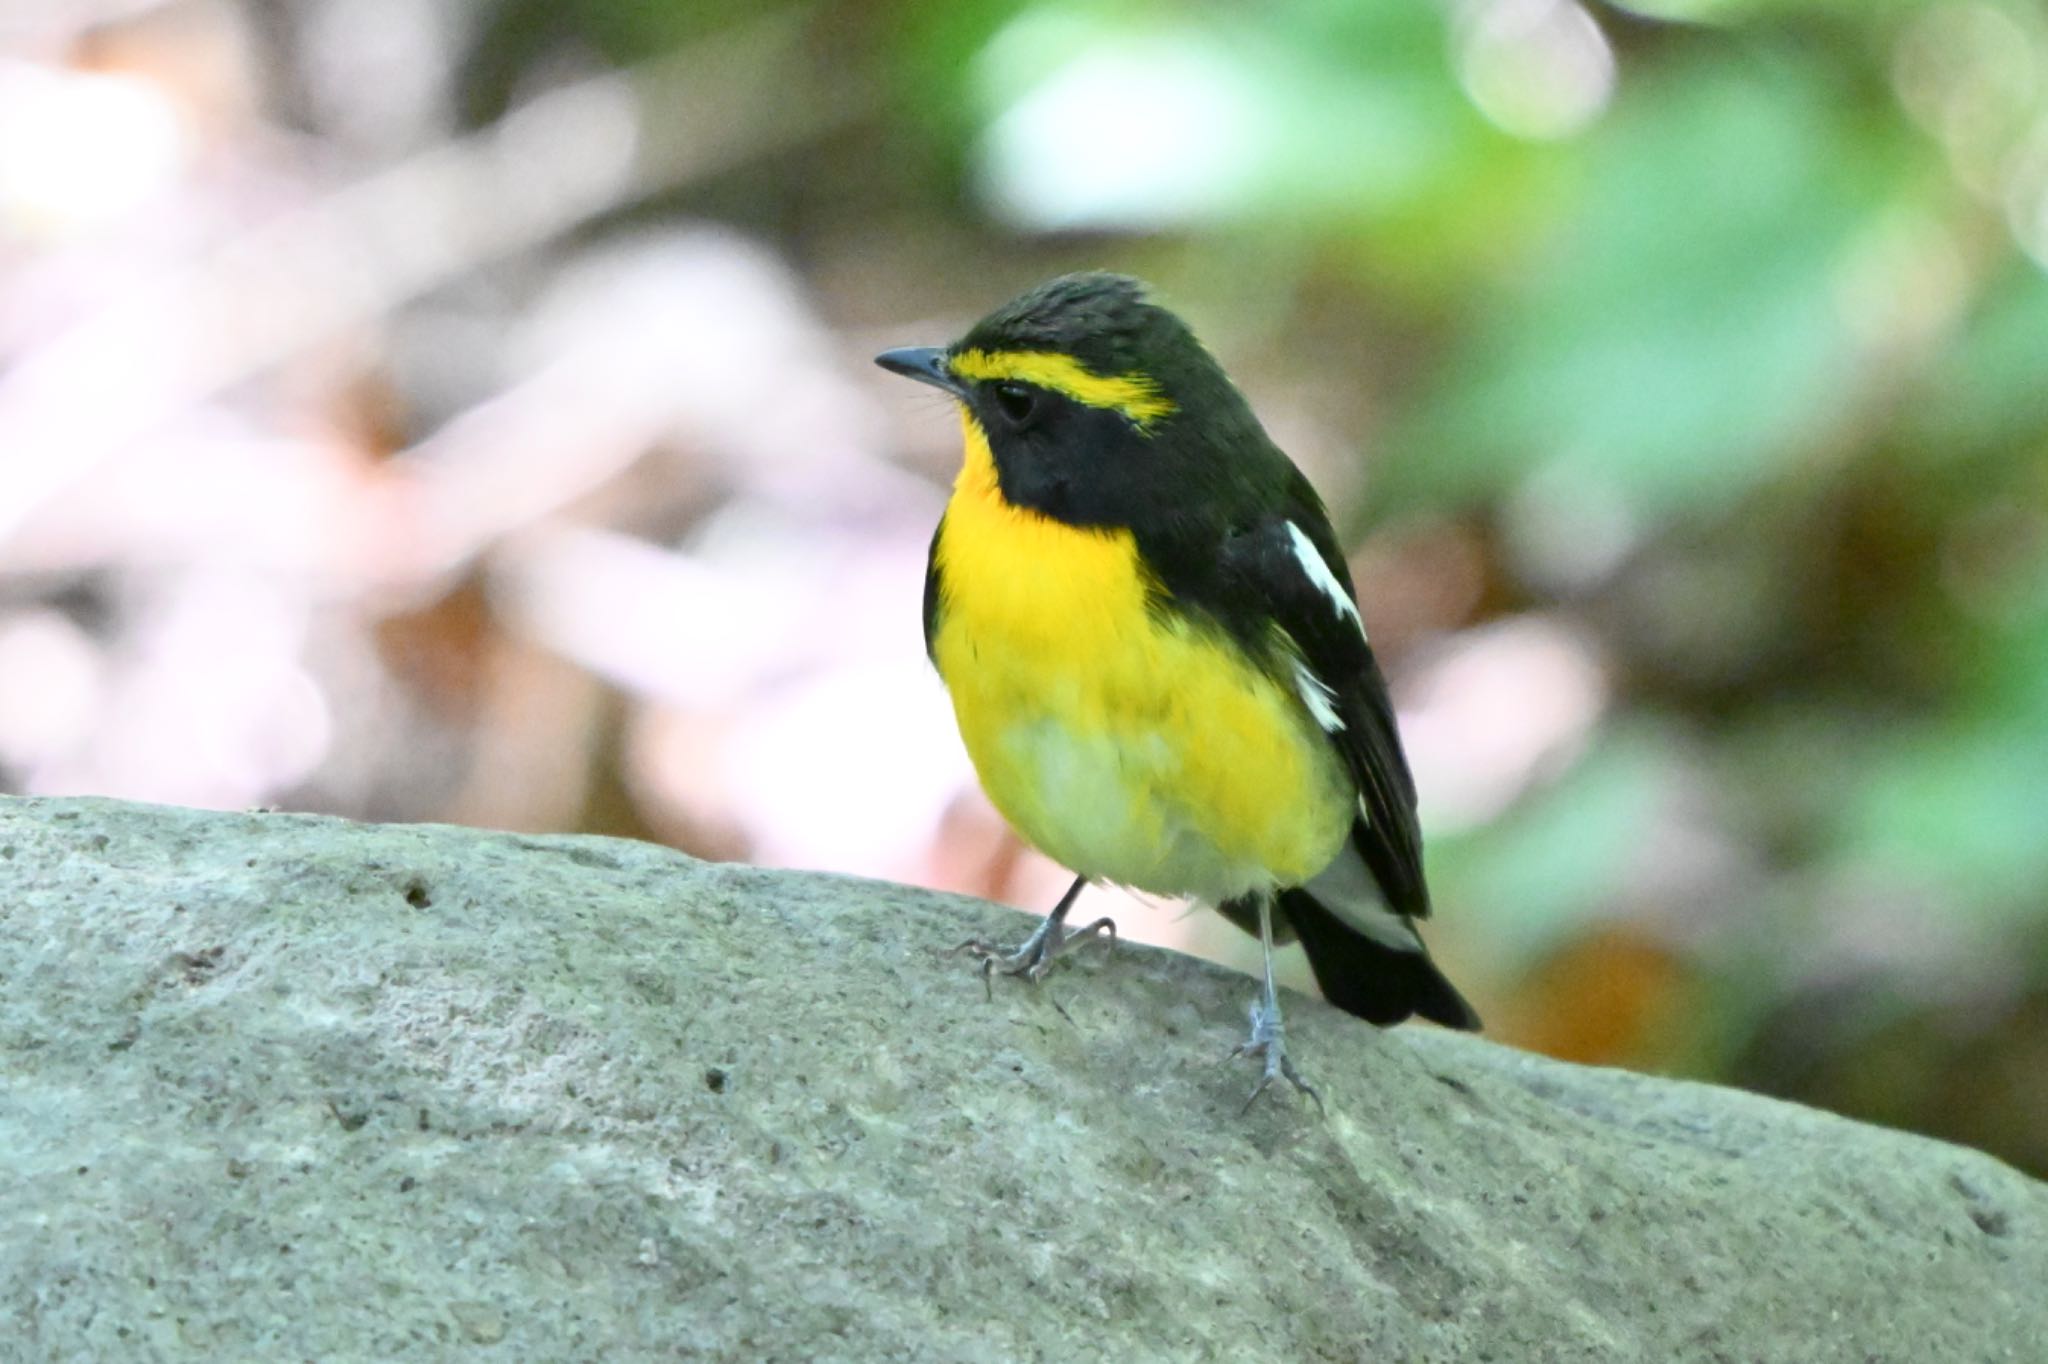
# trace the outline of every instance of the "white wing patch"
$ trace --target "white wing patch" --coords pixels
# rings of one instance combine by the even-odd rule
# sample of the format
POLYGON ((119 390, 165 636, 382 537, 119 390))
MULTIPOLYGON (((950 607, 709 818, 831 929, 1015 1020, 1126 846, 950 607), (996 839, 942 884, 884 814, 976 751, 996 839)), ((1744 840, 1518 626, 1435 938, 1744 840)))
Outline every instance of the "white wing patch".
POLYGON ((1347 727, 1335 708, 1336 692, 1325 683, 1298 657, 1293 664, 1297 693, 1312 717, 1326 733, 1334 734, 1343 731, 1347 727))
POLYGON ((1364 631, 1359 611, 1309 537, 1298 525, 1290 521, 1286 523, 1297 562, 1310 581, 1330 600, 1333 610, 1341 617, 1348 617, 1364 631))

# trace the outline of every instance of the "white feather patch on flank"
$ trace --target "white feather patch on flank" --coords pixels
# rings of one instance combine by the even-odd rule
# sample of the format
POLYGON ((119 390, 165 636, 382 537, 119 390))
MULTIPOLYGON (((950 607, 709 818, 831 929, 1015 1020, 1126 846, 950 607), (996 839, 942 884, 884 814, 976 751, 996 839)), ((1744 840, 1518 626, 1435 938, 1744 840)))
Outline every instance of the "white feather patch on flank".
POLYGON ((1347 845, 1333 862, 1307 884, 1306 889, 1345 924, 1386 947, 1419 954, 1425 950, 1413 923, 1387 909, 1367 866, 1355 848, 1347 845))
POLYGON ((1333 608, 1339 616, 1347 616, 1364 631, 1359 611, 1308 535, 1296 524, 1289 520, 1287 527, 1296 559, 1309 580, 1330 599, 1333 608))
POLYGON ((1296 659, 1293 664, 1297 693, 1314 720, 1326 733, 1337 734, 1347 727, 1335 707, 1336 693, 1308 668, 1302 660, 1296 659))

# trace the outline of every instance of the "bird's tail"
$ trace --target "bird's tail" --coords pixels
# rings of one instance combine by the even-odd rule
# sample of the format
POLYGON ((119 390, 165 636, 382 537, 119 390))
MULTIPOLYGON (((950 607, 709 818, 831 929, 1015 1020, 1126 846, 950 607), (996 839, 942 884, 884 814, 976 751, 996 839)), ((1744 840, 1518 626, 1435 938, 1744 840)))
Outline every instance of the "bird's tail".
POLYGON ((1478 1014, 1439 970, 1416 936, 1414 948, 1391 946, 1350 926, 1306 890, 1295 888, 1279 893, 1279 908, 1303 946, 1315 978, 1329 1001, 1347 1012, 1383 1027, 1417 1015, 1453 1029, 1476 1031, 1482 1026, 1478 1014))

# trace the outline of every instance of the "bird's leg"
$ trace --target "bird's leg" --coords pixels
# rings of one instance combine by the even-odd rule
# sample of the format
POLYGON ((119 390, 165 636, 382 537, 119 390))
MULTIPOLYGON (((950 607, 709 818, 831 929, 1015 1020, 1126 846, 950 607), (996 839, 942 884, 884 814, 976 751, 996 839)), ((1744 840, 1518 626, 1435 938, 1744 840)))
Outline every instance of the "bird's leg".
POLYGON ((1006 952, 981 939, 969 940, 953 950, 970 954, 981 960, 985 986, 996 970, 1035 982, 1044 976, 1057 956, 1068 949, 1096 938, 1105 938, 1113 947, 1116 937, 1115 922, 1105 916, 1070 934, 1064 927, 1065 919, 1086 883, 1086 877, 1077 876, 1053 909, 1025 942, 1012 952, 1006 952))
POLYGON ((1298 1072, 1285 1053, 1283 1024, 1273 970, 1272 895, 1267 891, 1259 895, 1258 912, 1264 967, 1263 989, 1250 1008, 1251 1034, 1233 1053, 1233 1057, 1243 1055, 1262 1056, 1264 1063, 1262 1075, 1247 1098, 1241 1111, 1248 1112, 1252 1104, 1277 1076, 1282 1076, 1317 1103, 1319 1110, 1324 1109, 1320 1094, 1298 1072))

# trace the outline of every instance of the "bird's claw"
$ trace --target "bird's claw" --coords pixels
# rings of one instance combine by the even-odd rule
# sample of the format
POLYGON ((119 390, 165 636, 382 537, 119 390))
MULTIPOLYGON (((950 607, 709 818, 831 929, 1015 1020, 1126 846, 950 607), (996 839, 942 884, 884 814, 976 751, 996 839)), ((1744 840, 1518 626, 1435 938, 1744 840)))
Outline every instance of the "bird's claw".
POLYGON ((1300 1074, 1285 1053, 1284 1033, 1276 1006, 1270 1013, 1256 1000, 1251 1009, 1252 1034, 1232 1051, 1231 1057, 1256 1056, 1264 1058, 1262 1074, 1243 1104, 1241 1114, 1249 1112, 1252 1105, 1276 1077, 1284 1077, 1299 1091, 1314 1101, 1321 1113, 1327 1112, 1319 1091, 1300 1074))
POLYGON ((1009 952, 980 937, 967 940, 952 948, 949 955, 970 955, 979 961, 986 991, 993 1000, 992 976, 997 971, 1035 983, 1043 979, 1058 956, 1091 940, 1104 939, 1112 951, 1118 938, 1114 921, 1105 916, 1069 933, 1053 919, 1048 919, 1018 948, 1009 952))

